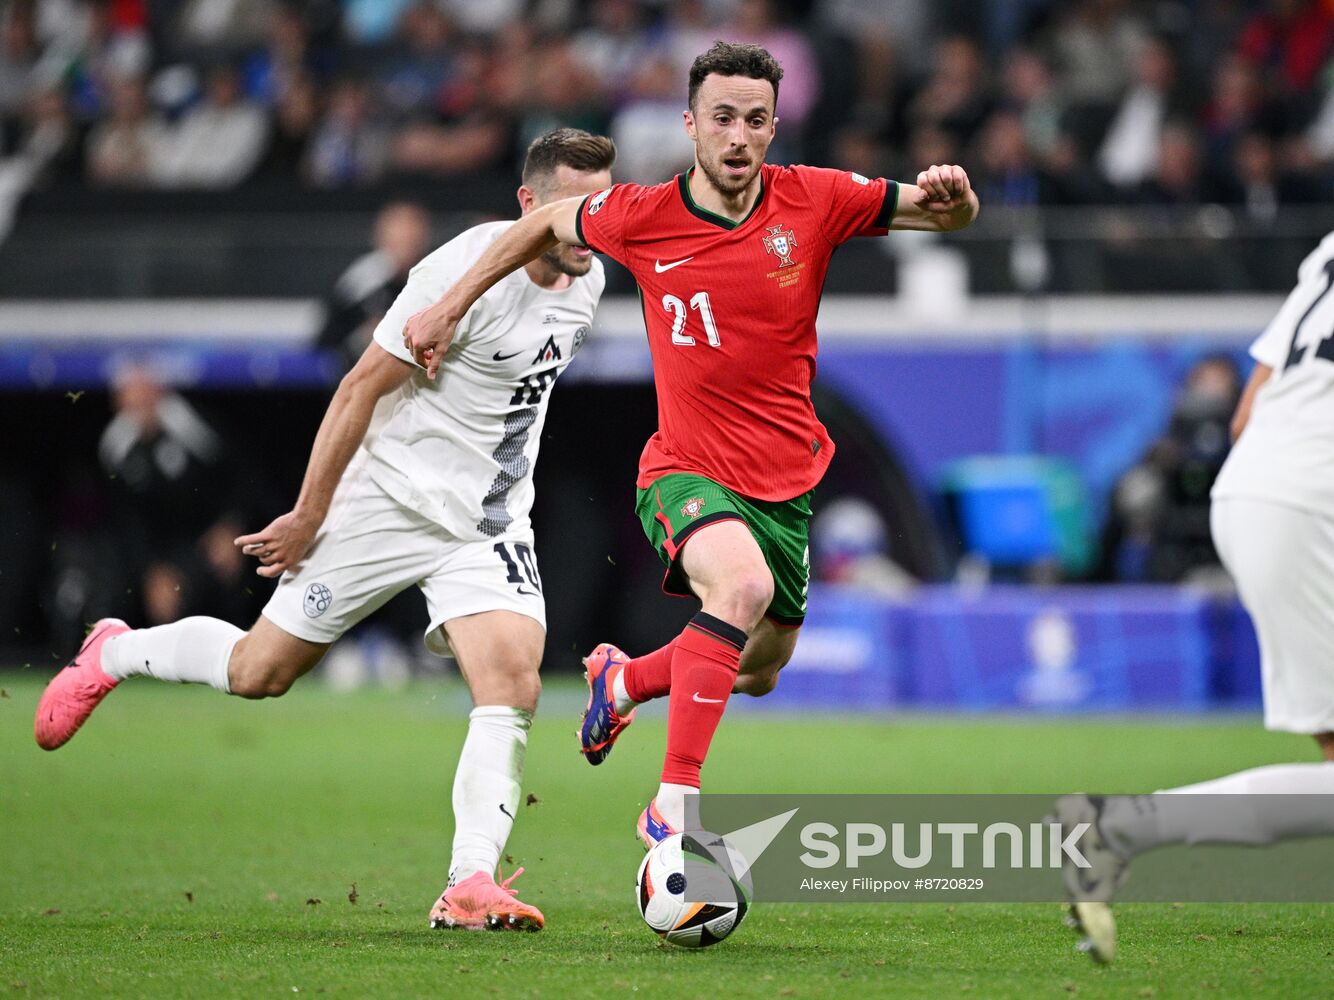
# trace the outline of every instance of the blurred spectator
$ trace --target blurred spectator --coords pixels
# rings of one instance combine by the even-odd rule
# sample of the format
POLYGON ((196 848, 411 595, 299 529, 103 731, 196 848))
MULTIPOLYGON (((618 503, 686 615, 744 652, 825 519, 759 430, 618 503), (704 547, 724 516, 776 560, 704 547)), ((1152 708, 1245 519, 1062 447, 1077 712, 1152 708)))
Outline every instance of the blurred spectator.
POLYGON ((291 6, 281 6, 272 14, 266 44, 250 53, 242 63, 243 88, 248 98, 270 107, 279 105, 291 88, 311 81, 312 77, 326 77, 329 67, 326 59, 312 49, 309 26, 301 11, 291 6))
POLYGON ((1264 70, 1283 93, 1296 96, 1309 93, 1329 53, 1334 21, 1328 6, 1323 0, 1266 0, 1262 10, 1255 13, 1242 29, 1237 48, 1241 56, 1254 67, 1264 70))
POLYGON ((907 155, 897 168, 900 175, 906 178, 915 176, 918 171, 924 169, 922 165, 956 163, 960 161, 960 141, 956 134, 939 123, 929 122, 918 126, 912 131, 909 141, 907 155))
POLYGON ((1119 189, 1131 188, 1145 181, 1154 170, 1159 157, 1159 146, 1164 122, 1173 115, 1184 115, 1177 78, 1176 60, 1168 40, 1160 37, 1149 37, 1142 42, 1134 61, 1134 80, 1121 99, 1097 157, 1098 164, 1105 179, 1119 189))
POLYGON ((1273 139, 1263 132, 1251 131, 1242 136, 1235 146, 1232 177, 1225 200, 1241 205, 1245 216, 1256 223, 1267 225, 1274 223, 1280 206, 1318 201, 1321 193, 1305 178, 1280 169, 1277 150, 1273 139))
POLYGON ((431 96, 431 102, 393 137, 388 162, 395 171, 444 177, 497 164, 509 146, 510 130, 506 104, 521 105, 525 99, 518 94, 531 69, 528 31, 520 29, 508 34, 509 53, 491 58, 487 47, 478 41, 465 41, 451 51, 450 61, 454 69, 439 82, 431 96), (502 62, 508 62, 509 77, 498 79, 497 71, 502 62))
POLYGON ((346 36, 351 43, 358 46, 377 46, 386 42, 395 34, 404 11, 413 4, 414 0, 343 0, 343 25, 346 36))
POLYGON ((869 177, 894 176, 896 171, 890 159, 887 147, 879 141, 878 132, 873 123, 859 120, 853 120, 840 128, 832 138, 831 161, 840 167, 869 177))
POLYGON ((362 80, 346 78, 334 84, 327 108, 312 140, 305 174, 317 187, 333 187, 370 184, 382 178, 388 161, 390 134, 387 125, 375 114, 370 90, 362 80))
POLYGON ((374 249, 356 260, 340 277, 325 306, 325 319, 317 338, 317 345, 338 354, 344 370, 350 369, 364 351, 376 326, 405 285, 409 271, 428 253, 432 222, 425 209, 413 203, 397 202, 385 206, 377 215, 374 233, 374 249))
POLYGON ((1191 6, 1187 20, 1174 23, 1174 36, 1180 47, 1180 62, 1187 76, 1196 81, 1208 81, 1215 68, 1234 53, 1241 30, 1249 15, 1248 5, 1236 0, 1196 0, 1191 6))
POLYGON ((1136 53, 1146 34, 1146 28, 1130 0, 1071 0, 1053 6, 1056 22, 1051 32, 1050 45, 1062 75, 1064 91, 1072 104, 1110 104, 1118 98, 1130 81, 1130 72, 1136 53))
POLYGON ((57 184, 70 182, 82 176, 82 151, 79 144, 80 135, 72 118, 64 95, 58 88, 43 88, 34 92, 26 103, 16 154, 24 161, 27 185, 39 187, 49 183, 57 184))
POLYGON ((11 3, 0 17, 0 119, 8 120, 20 114, 33 89, 35 73, 40 53, 36 35, 36 25, 31 4, 11 3))
POLYGON ((300 176, 309 154, 313 135, 319 118, 319 103, 315 82, 307 75, 292 79, 284 89, 273 110, 274 118, 268 146, 259 171, 266 176, 295 179, 300 176))
POLYGON ((500 30, 507 24, 525 18, 527 0, 488 0, 481 2, 474 0, 439 0, 442 5, 457 24, 467 32, 482 35, 491 35, 500 30))
POLYGON ((605 129, 602 95, 596 76, 577 59, 572 44, 565 38, 551 38, 533 41, 520 32, 513 32, 511 44, 527 52, 527 64, 517 76, 511 79, 511 110, 516 120, 515 147, 522 149, 535 137, 556 127, 568 125, 596 132, 605 129))
POLYGON ((1061 135, 1061 122, 1065 108, 1065 101, 1059 91, 1047 60, 1035 49, 1019 48, 1010 53, 1006 60, 1004 70, 1004 88, 1006 104, 1021 114, 1026 144, 1036 158, 1045 159, 1054 153, 1061 135))
POLYGON ((438 96, 453 72, 453 26, 438 7, 430 3, 418 2, 405 9, 400 16, 395 45, 384 55, 376 74, 381 102, 387 111, 402 120, 415 120, 431 113, 437 106, 438 96))
POLYGON ((209 73, 204 98, 169 131, 155 180, 163 186, 229 188, 242 181, 253 172, 264 152, 268 133, 268 120, 261 108, 243 97, 239 72, 233 66, 214 67, 209 73))
POLYGON ((175 35, 183 46, 200 52, 235 51, 262 43, 266 36, 278 5, 274 0, 185 0, 179 6, 175 35))
POLYGON ((811 529, 812 568, 814 577, 823 582, 849 585, 871 589, 890 596, 903 597, 916 586, 917 581, 889 557, 888 550, 888 534, 883 517, 871 503, 858 497, 845 496, 837 498, 821 509, 813 519, 811 529))
MULTIPOLYGON (((572 49, 574 56, 595 75, 601 90, 617 104, 626 90, 635 86, 634 82, 643 73, 645 60, 653 58, 655 54, 645 29, 645 11, 635 0, 594 0, 591 6, 590 25, 573 36, 572 49)), ((677 94, 683 91, 677 76, 677 94)), ((670 73, 675 76, 677 71, 668 63, 670 73)))
POLYGON ((1272 113, 1266 107, 1262 82, 1256 68, 1236 56, 1228 56, 1215 70, 1211 90, 1204 112, 1204 131, 1207 155, 1211 163, 1228 164, 1233 156, 1233 145, 1239 136, 1272 117, 1272 113))
POLYGON ((1217 193, 1213 178, 1207 174, 1202 160, 1199 140, 1193 129, 1184 122, 1169 122, 1161 131, 1157 156, 1152 175, 1141 184, 1137 191, 1137 200, 1142 203, 1163 206, 1185 206, 1216 200, 1217 193))
POLYGON ((168 140, 168 129, 164 121, 150 109, 143 79, 135 77, 113 78, 108 87, 110 115, 94 127, 88 138, 86 156, 87 175, 92 184, 122 187, 147 187, 163 174, 168 140))
POLYGON ((1300 168, 1315 172, 1334 164, 1334 71, 1326 81, 1319 107, 1309 124, 1300 134, 1292 137, 1290 159, 1300 168))
POLYGON ((1218 564, 1209 531, 1209 492, 1230 447, 1229 424, 1241 394, 1241 376, 1231 358, 1211 355, 1193 366, 1182 383, 1166 433, 1151 445, 1142 461, 1123 475, 1114 488, 1108 521, 1103 533, 1101 577, 1113 580, 1172 583, 1215 570, 1218 564))
POLYGON ((1031 206, 1054 200, 1049 184, 1034 162, 1028 150, 1022 118, 1015 112, 1001 111, 992 115, 982 132, 978 146, 979 175, 974 183, 982 200, 988 205, 1012 207, 1031 206))
POLYGON ((984 57, 977 42, 965 36, 949 36, 936 43, 933 73, 910 103, 908 117, 915 129, 928 125, 938 126, 952 133, 962 143, 976 133, 986 119, 991 106, 991 98, 987 86, 984 57))
POLYGON ((68 80, 69 93, 77 113, 89 117, 105 113, 109 104, 109 91, 119 79, 146 78, 152 67, 153 52, 146 24, 146 10, 140 0, 128 0, 124 3, 93 3, 86 6, 89 17, 83 24, 76 16, 74 23, 79 24, 77 37, 72 29, 51 46, 55 64, 63 64, 62 73, 68 80))
POLYGON ((102 434, 97 452, 104 471, 109 477, 119 570, 142 600, 145 620, 152 625, 174 620, 202 606, 225 609, 227 619, 243 625, 257 611, 255 595, 245 593, 246 566, 231 540, 244 530, 251 517, 250 484, 229 458, 224 440, 184 398, 167 388, 148 367, 132 366, 119 372, 114 384, 114 417, 102 434))
POLYGON ((877 71, 898 61, 912 73, 926 70, 930 51, 919 43, 929 35, 934 23, 936 5, 923 0, 826 0, 818 5, 818 17, 826 26, 855 41, 861 53, 861 69, 871 85, 862 92, 867 95, 879 95, 889 92, 888 81, 877 71))
POLYGON ((607 131, 618 149, 617 180, 650 184, 666 180, 690 166, 694 159, 694 144, 686 133, 683 115, 686 105, 679 69, 664 54, 648 58, 634 78, 632 93, 611 121, 607 131))
MULTIPOLYGON (((699 54, 707 50, 718 37, 717 21, 712 16, 717 7, 713 0, 677 0, 666 7, 660 29, 662 33, 662 44, 684 79, 693 59, 699 54)), ((682 94, 686 91, 683 83, 682 94)))
POLYGON ((55 89, 46 89, 35 93, 28 102, 24 120, 16 127, 11 154, 0 159, 0 242, 10 233, 21 198, 32 188, 66 183, 80 176, 81 166, 77 131, 71 119, 63 92, 55 89))

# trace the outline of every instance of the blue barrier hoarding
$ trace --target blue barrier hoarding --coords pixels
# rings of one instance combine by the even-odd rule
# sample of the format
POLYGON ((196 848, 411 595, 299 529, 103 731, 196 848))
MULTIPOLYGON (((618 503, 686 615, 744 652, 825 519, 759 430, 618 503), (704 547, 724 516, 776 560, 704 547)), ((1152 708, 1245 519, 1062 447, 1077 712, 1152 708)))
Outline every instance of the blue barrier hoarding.
POLYGON ((973 590, 950 586, 925 586, 903 601, 852 588, 814 585, 803 635, 778 687, 763 703, 772 707, 917 708, 1054 712, 1165 710, 1188 712, 1259 705, 1259 670, 1254 635, 1245 612, 1235 600, 1177 587, 989 587, 973 590))

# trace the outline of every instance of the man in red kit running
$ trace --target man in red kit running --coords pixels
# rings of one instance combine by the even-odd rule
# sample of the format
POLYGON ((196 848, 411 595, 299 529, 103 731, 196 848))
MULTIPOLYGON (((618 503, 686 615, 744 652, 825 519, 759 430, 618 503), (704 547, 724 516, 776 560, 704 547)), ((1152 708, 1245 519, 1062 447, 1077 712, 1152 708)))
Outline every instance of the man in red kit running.
POLYGON ((579 738, 589 763, 601 763, 641 702, 670 694, 666 758, 658 794, 639 817, 639 834, 648 846, 683 828, 686 794, 698 791, 701 767, 731 692, 761 695, 771 691, 795 647, 805 612, 811 494, 835 451, 809 397, 817 350, 815 319, 833 249, 855 235, 883 235, 891 229, 953 231, 972 223, 980 206, 960 166, 930 166, 912 186, 831 169, 769 166, 763 161, 775 134, 775 110, 782 68, 758 45, 718 43, 691 65, 685 126, 696 147, 696 165, 673 181, 652 187, 620 183, 586 198, 560 201, 536 210, 505 232, 441 300, 408 321, 404 341, 431 375, 443 359, 460 316, 493 283, 562 241, 611 255, 631 271, 640 288, 657 389, 659 427, 640 457, 637 512, 666 565, 665 591, 698 597, 703 606, 672 644, 633 660, 604 643, 585 660, 591 695, 579 738))

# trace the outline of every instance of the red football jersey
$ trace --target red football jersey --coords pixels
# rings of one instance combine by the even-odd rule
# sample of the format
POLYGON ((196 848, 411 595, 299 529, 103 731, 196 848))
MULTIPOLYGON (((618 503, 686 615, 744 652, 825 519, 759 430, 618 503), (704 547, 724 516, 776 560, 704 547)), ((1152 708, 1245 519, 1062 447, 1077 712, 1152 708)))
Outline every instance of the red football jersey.
POLYGON ((654 369, 658 403, 658 428, 641 455, 638 484, 642 489, 667 472, 700 473, 747 497, 787 501, 818 484, 835 450, 811 403, 810 385, 816 371, 816 314, 833 249, 853 236, 886 234, 898 200, 896 183, 827 168, 762 166, 760 194, 750 214, 738 224, 694 205, 686 174, 654 187, 621 183, 584 199, 576 220, 584 244, 621 262, 638 282, 654 369))

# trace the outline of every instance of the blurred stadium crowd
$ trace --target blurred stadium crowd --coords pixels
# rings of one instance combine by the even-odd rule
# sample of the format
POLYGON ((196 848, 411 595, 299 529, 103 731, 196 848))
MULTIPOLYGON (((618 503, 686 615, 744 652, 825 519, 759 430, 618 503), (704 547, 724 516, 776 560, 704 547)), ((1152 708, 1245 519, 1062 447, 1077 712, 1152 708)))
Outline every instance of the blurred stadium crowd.
POLYGON ((835 163, 868 174, 910 176, 928 162, 965 162, 989 205, 1221 202, 1262 218, 1284 204, 1327 200, 1334 191, 1334 62, 1330 61, 1334 5, 1327 0, 829 0, 27 0, 6 0, 0 49, 0 192, 15 198, 34 186, 228 189, 262 179, 323 190, 375 186, 406 176, 450 179, 497 169, 510 172, 529 138, 560 123, 611 134, 621 148, 620 178, 656 182, 690 163, 691 148, 680 127, 688 62, 716 37, 752 39, 770 48, 785 66, 775 160, 835 163))

